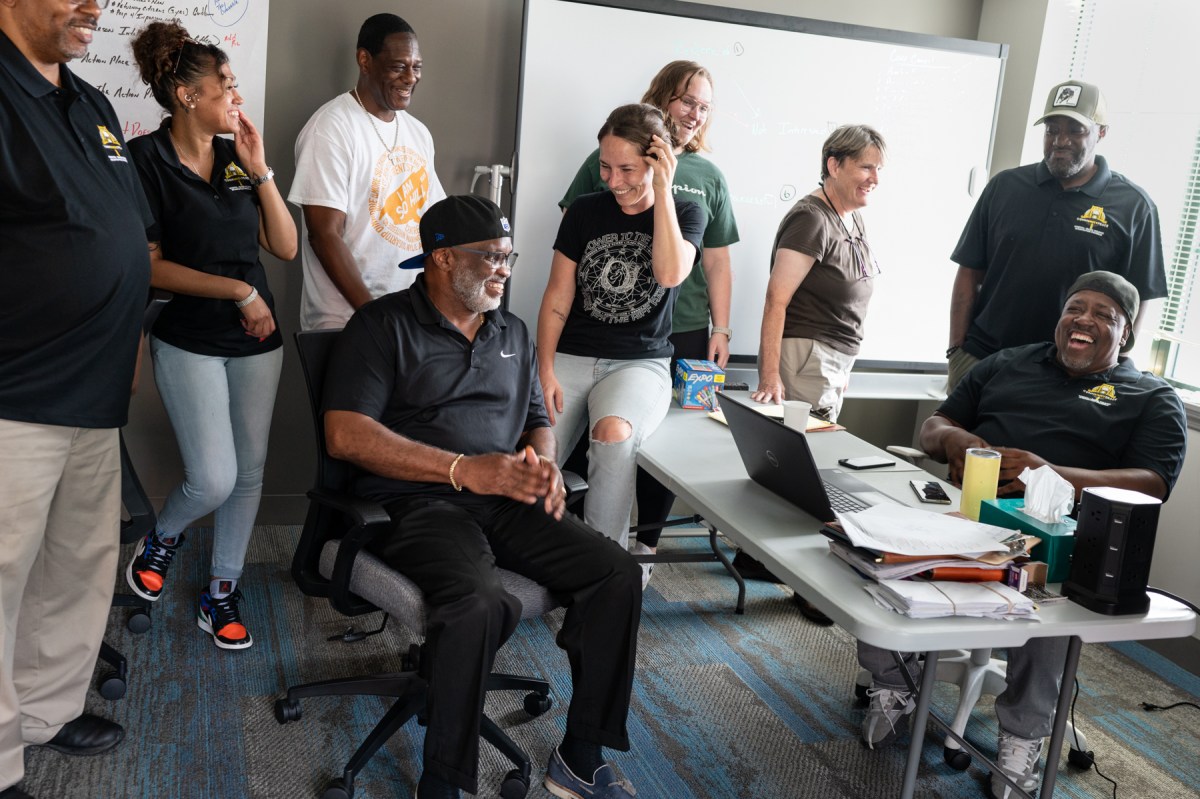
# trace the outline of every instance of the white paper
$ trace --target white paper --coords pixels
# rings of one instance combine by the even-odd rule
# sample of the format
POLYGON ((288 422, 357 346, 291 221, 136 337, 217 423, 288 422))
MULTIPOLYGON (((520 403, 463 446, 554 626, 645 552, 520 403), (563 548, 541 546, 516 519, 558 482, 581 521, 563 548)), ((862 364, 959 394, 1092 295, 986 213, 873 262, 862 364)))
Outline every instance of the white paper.
POLYGON ((973 583, 941 581, 922 582, 906 580, 884 580, 864 587, 880 606, 913 618, 933 618, 951 616, 960 616, 1005 619, 1036 619, 1036 608, 1031 600, 1000 582, 973 583))
POLYGON ((1009 548, 1002 542, 1014 535, 1011 530, 934 512, 887 503, 849 514, 838 513, 838 518, 851 542, 856 546, 877 551, 908 555, 977 555, 989 552, 1006 552, 1009 548))

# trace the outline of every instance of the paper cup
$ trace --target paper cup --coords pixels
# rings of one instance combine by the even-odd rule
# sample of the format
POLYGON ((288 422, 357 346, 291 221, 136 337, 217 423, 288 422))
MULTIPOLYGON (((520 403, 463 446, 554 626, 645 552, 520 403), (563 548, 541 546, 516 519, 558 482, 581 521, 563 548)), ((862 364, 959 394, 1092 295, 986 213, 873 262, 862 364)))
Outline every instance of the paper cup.
POLYGON ((783 421, 786 426, 803 432, 806 430, 809 417, 812 408, 811 404, 803 401, 791 400, 787 400, 783 402, 783 421))

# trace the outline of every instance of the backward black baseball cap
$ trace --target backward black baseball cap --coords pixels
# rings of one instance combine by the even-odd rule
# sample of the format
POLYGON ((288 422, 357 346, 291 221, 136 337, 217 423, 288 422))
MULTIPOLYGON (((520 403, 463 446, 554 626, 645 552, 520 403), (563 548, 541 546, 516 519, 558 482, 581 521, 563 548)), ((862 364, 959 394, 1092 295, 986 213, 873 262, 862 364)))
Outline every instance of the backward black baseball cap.
POLYGON ((1066 295, 1068 299, 1079 291, 1089 290, 1104 294, 1116 302, 1124 312, 1129 322, 1129 335, 1124 345, 1120 348, 1120 352, 1126 352, 1134 346, 1133 324, 1136 319, 1139 307, 1139 293, 1136 287, 1121 276, 1112 272, 1098 270, 1082 274, 1069 288, 1066 295))
POLYGON ((425 257, 436 249, 508 237, 512 235, 511 225, 499 207, 488 199, 475 195, 448 196, 429 207, 420 220, 420 235, 423 252, 399 263, 400 269, 419 269, 425 267, 425 257))

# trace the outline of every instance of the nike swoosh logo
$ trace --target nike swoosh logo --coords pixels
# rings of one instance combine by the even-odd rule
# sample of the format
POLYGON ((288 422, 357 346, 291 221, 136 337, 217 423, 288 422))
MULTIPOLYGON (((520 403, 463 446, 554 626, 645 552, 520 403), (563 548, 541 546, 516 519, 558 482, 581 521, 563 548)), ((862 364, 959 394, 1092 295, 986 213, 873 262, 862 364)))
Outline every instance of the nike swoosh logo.
POLYGON ((500 356, 503 358, 509 358, 514 357, 516 353, 506 353, 502 351, 501 350, 500 356))

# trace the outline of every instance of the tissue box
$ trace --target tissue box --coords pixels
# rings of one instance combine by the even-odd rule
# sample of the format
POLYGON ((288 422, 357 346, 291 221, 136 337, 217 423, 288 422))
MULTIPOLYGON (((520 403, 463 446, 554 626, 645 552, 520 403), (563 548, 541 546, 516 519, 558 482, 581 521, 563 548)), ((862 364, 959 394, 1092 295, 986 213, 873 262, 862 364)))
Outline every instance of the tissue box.
POLYGON ((1029 516, 1020 510, 1024 503, 1022 498, 983 500, 980 507, 979 522, 1017 530, 1039 537, 1041 543, 1031 551, 1033 559, 1045 562, 1048 566, 1047 582, 1060 583, 1067 580, 1075 538, 1076 521, 1067 517, 1060 523, 1046 523, 1029 516))
POLYGON ((713 362, 708 360, 682 359, 677 362, 673 379, 673 394, 679 406, 686 409, 700 409, 713 410, 715 406, 715 394, 722 389, 725 379, 725 373, 713 362))

